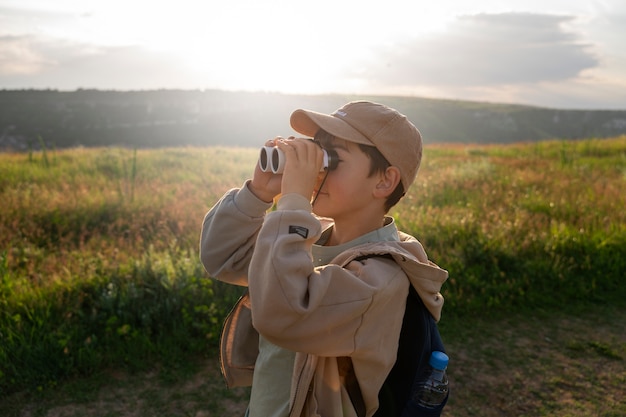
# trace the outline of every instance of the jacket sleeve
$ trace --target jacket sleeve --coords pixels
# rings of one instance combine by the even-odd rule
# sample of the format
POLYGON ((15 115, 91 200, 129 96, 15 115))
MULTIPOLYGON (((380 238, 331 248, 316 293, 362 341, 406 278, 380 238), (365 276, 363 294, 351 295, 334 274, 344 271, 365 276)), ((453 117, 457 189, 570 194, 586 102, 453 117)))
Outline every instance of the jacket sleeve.
POLYGON ((384 338, 400 331, 397 327, 384 325, 387 321, 400 324, 403 309, 397 308, 405 302, 409 284, 405 274, 395 261, 388 259, 369 259, 362 262, 353 261, 344 266, 331 264, 314 268, 311 256, 311 246, 320 237, 321 225, 318 219, 310 213, 310 203, 300 196, 286 195, 278 202, 278 210, 268 214, 258 237, 256 249, 251 261, 249 283, 253 323, 259 333, 276 345, 295 351, 327 356, 349 356, 364 344, 373 344, 369 351, 376 351, 384 338), (376 329, 376 337, 372 335, 372 328, 376 329))
POLYGON ((257 234, 263 222, 266 211, 271 207, 271 203, 267 203, 260 200, 249 191, 246 184, 240 189, 233 189, 227 192, 210 210, 206 215, 203 222, 200 240, 200 259, 205 269, 211 276, 223 281, 238 285, 246 286, 248 268, 254 247, 257 234))

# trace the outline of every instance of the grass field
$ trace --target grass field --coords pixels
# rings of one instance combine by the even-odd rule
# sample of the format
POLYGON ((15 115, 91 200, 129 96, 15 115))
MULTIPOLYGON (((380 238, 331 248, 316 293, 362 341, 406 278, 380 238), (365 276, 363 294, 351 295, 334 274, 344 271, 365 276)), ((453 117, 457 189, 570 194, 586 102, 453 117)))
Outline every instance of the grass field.
MULTIPOLYGON (((221 321, 241 290, 208 280, 196 256, 200 226, 205 211, 229 188, 240 185, 252 170, 258 150, 216 147, 133 150, 120 148, 78 149, 0 155, 0 415, 239 415, 246 393, 230 393, 211 384, 220 378, 212 364, 221 321), (154 398, 168 398, 172 406, 134 414, 98 397, 107 393, 133 404, 154 402, 154 398), (57 411, 64 403, 70 412, 57 411), (138 387, 152 388, 151 395, 138 387), (125 394, 114 389, 126 386, 125 394)), ((450 370, 454 392, 446 415, 463 416, 514 415, 611 416, 624 415, 626 288, 622 283, 626 265, 626 136, 612 139, 483 146, 428 146, 418 180, 402 203, 392 210, 400 228, 420 238, 431 258, 451 273, 442 291, 446 300, 441 328, 452 356, 450 370)))

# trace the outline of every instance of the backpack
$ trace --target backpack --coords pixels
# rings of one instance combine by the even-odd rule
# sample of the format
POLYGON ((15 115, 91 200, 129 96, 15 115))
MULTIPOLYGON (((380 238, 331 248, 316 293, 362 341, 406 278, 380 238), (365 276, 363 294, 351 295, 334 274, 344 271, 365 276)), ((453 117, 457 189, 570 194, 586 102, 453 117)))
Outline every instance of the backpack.
POLYGON ((438 417, 445 406, 448 398, 438 407, 432 410, 425 410, 416 415, 403 414, 405 404, 409 401, 414 381, 417 376, 423 373, 428 364, 430 353, 435 350, 445 352, 444 346, 434 318, 428 311, 414 288, 410 286, 408 297, 399 340, 399 344, 396 361, 385 381, 379 393, 379 408, 373 417, 438 417))

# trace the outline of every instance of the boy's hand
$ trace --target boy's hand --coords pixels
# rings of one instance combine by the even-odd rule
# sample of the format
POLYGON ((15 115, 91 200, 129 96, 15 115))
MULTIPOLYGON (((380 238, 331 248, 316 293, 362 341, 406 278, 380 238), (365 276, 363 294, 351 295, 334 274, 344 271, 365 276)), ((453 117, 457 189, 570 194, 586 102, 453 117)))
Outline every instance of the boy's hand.
POLYGON ((311 140, 300 138, 299 139, 291 138, 287 140, 282 139, 277 141, 276 144, 285 154, 286 158, 284 171, 282 177, 281 194, 296 193, 300 194, 309 200, 312 196, 317 179, 320 174, 320 170, 323 163, 323 150, 318 144, 311 140))

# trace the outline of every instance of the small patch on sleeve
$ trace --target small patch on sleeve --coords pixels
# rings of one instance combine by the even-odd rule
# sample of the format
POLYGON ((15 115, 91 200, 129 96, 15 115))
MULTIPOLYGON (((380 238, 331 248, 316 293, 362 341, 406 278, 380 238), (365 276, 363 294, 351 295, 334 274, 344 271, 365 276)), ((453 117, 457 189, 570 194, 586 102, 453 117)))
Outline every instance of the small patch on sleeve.
POLYGON ((307 228, 300 226, 290 225, 289 228, 289 234, 297 234, 306 239, 308 236, 309 231, 307 228))

